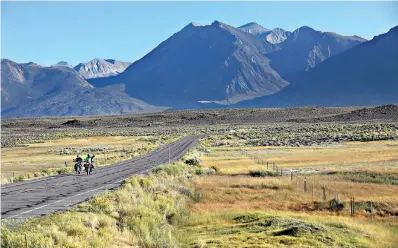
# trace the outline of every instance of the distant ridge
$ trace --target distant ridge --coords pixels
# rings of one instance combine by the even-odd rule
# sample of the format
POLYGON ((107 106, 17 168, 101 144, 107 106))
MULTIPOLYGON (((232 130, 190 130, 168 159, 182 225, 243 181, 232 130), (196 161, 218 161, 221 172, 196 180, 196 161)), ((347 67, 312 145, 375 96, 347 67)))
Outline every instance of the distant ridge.
POLYGON ((81 63, 74 67, 75 70, 82 76, 87 79, 104 77, 115 76, 124 71, 131 63, 129 62, 122 62, 117 60, 111 59, 94 59, 86 63, 81 63))

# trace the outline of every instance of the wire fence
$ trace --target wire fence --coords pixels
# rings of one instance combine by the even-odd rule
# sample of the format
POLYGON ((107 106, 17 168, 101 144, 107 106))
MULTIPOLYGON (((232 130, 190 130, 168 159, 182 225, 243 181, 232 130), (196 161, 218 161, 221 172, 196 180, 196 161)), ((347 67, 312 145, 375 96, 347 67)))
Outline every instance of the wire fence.
MULTIPOLYGON (((375 217, 375 206, 373 201, 356 201, 354 193, 350 194, 342 194, 337 188, 330 185, 318 183, 310 180, 307 178, 308 174, 315 174, 313 173, 300 173, 300 171, 282 167, 274 161, 269 161, 249 152, 247 149, 240 149, 239 153, 254 161, 259 165, 261 165, 263 170, 273 172, 273 176, 281 177, 291 181, 293 187, 295 187, 303 196, 310 197, 312 203, 321 202, 326 203, 328 208, 340 213, 345 209, 348 209, 348 214, 354 218, 359 209, 364 210, 369 214, 370 221, 373 222, 375 217)), ((395 215, 390 217, 395 218, 395 215)))

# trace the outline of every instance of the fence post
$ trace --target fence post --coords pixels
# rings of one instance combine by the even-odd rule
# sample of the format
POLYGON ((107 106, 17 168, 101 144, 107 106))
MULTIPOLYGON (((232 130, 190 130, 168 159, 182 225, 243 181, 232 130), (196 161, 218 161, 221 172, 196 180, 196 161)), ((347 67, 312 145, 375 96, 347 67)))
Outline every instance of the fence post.
POLYGON ((371 221, 373 224, 373 211, 372 202, 370 202, 370 211, 371 221))
POLYGON ((355 213, 355 197, 352 197, 352 205, 353 203, 352 210, 353 214, 352 214, 354 217, 355 213))
POLYGON ((304 177, 304 192, 307 192, 307 184, 306 177, 304 177))
POLYGON ((350 197, 350 216, 352 216, 352 197, 350 197))
POLYGON ((293 179, 293 173, 291 169, 291 182, 293 179))
POLYGON ((26 232, 25 235, 25 247, 28 248, 28 240, 26 232))
POLYGON ((282 177, 283 175, 283 171, 282 167, 280 171, 281 175, 282 177))
POLYGON ((324 186, 322 186, 323 196, 323 200, 326 201, 326 187, 324 186))
POLYGON ((314 182, 312 185, 312 203, 314 200, 314 182))

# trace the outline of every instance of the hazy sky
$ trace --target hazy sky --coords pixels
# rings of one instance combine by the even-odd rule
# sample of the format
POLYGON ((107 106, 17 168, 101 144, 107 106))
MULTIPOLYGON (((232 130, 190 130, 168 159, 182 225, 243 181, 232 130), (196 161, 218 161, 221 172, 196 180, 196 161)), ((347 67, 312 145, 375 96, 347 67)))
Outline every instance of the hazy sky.
POLYGON ((236 27, 254 21, 267 28, 279 27, 292 31, 301 26, 306 25, 322 31, 332 31, 345 35, 357 35, 370 39, 374 36, 386 32, 394 26, 398 25, 398 2, 1 2, 1 57, 11 59, 17 62, 34 62, 45 65, 53 64, 61 60, 74 64, 81 62, 86 62, 94 58, 112 58, 127 61, 133 61, 139 59, 163 41, 192 21, 204 24, 211 24, 215 19, 236 27))

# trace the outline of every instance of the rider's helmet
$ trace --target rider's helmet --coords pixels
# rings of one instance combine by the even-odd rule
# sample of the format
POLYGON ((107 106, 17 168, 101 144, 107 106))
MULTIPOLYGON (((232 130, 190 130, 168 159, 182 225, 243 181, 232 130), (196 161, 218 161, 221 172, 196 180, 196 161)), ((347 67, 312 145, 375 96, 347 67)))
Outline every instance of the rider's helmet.
POLYGON ((80 158, 80 156, 81 155, 77 154, 77 158, 80 158))
POLYGON ((90 154, 87 154, 87 157, 90 157, 90 154))

